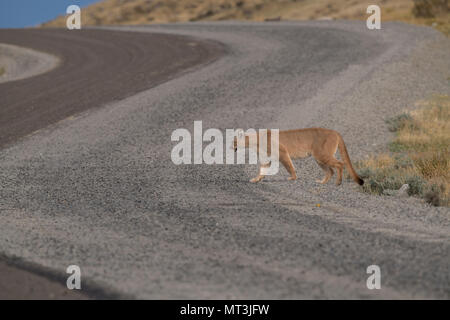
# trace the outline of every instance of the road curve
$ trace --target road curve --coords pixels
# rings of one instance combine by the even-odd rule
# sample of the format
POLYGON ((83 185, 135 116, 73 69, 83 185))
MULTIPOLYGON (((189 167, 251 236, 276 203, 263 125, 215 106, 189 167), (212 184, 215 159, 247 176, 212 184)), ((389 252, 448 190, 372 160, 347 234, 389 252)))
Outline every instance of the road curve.
POLYGON ((115 100, 119 100, 168 80, 177 74, 199 64, 211 61, 221 54, 221 47, 216 43, 210 42, 206 45, 197 40, 176 36, 95 30, 33 29, 0 29, 0 43, 19 45, 58 56, 62 61, 60 66, 49 72, 27 79, 0 84, 0 146, 3 146, 23 136, 73 115, 115 100))
POLYGON ((16 256, 54 270, 64 270, 70 264, 80 265, 85 280, 139 298, 450 298, 450 214, 447 208, 432 208, 417 200, 370 196, 360 192, 354 183, 346 180, 341 187, 314 183, 322 174, 312 159, 294 162, 300 179, 289 183, 285 171, 256 185, 247 182, 256 172, 255 166, 196 165, 176 166, 170 161, 172 131, 178 128, 193 129, 193 120, 203 120, 203 128, 289 128, 322 126, 340 130, 347 144, 351 158, 355 160, 382 149, 389 137, 383 120, 411 106, 412 102, 434 92, 448 93, 449 41, 432 29, 385 22, 381 31, 368 31, 363 22, 303 22, 299 23, 208 23, 116 28, 121 30, 186 35, 222 42, 227 48, 227 55, 203 68, 150 89, 50 127, 0 151, 0 211, 1 248, 6 256, 16 256), (382 290, 368 290, 366 268, 373 263, 381 267, 382 290))
POLYGON ((0 43, 0 66, 4 69, 4 73, 0 75, 0 83, 1 83, 23 79, 41 74, 49 71, 58 66, 60 62, 58 58, 49 54, 27 48, 4 43, 0 43))

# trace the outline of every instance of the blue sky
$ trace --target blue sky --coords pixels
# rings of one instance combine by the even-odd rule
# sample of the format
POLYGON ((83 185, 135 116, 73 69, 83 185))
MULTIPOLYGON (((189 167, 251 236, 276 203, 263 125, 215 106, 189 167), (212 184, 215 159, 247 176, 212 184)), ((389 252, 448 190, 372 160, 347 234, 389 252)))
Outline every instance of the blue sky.
POLYGON ((100 0, 0 0, 0 28, 17 28, 30 27, 52 19, 60 15, 65 15, 67 7, 72 4, 83 7, 100 0))

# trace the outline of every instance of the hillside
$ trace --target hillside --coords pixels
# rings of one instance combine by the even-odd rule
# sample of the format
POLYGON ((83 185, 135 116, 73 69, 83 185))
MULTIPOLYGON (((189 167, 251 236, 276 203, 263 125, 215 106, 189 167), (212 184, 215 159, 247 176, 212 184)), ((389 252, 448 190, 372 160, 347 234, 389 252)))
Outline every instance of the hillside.
MULTIPOLYGON (((416 0, 416 5, 419 9, 413 14, 414 0, 277 0, 105 0, 82 9, 82 25, 90 25, 139 24, 196 21, 241 20, 257 21, 272 20, 350 19, 363 19, 367 18, 366 9, 370 4, 378 4, 382 10, 382 17, 383 21, 396 20, 414 23, 434 25, 439 28, 448 30, 449 19, 448 0, 416 0)), ((43 24, 44 27, 65 27, 65 17, 61 16, 54 20, 43 24)))

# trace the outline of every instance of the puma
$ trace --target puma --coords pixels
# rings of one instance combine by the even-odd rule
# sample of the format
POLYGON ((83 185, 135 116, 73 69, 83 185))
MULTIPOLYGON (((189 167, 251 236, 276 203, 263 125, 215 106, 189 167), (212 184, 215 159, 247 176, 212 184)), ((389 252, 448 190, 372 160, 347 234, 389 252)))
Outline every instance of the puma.
MULTIPOLYGON (((302 129, 279 131, 279 160, 290 174, 289 180, 293 180, 298 179, 291 159, 305 158, 312 155, 325 173, 325 177, 317 182, 324 184, 328 182, 334 173, 333 169, 337 170, 336 186, 342 183, 343 168, 345 164, 353 180, 361 186, 365 183, 356 173, 352 165, 344 142, 340 134, 333 130, 321 128, 309 128, 302 129), (343 162, 335 158, 335 154, 338 148, 340 152, 343 162)), ((258 134, 245 134, 245 139, 238 140, 235 136, 233 147, 235 152, 240 148, 252 148, 259 152, 260 143, 258 134)), ((255 183, 261 181, 265 176, 262 169, 270 166, 270 162, 266 164, 261 164, 258 176, 249 181, 255 183)), ((267 130, 267 143, 262 145, 267 145, 267 155, 270 156, 271 140, 271 131, 267 130)))

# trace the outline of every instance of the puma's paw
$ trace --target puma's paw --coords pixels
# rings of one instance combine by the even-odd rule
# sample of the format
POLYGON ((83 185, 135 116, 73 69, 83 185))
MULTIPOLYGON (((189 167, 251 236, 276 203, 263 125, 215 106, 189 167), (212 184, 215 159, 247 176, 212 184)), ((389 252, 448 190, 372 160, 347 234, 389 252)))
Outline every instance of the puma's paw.
POLYGON ((296 177, 289 177, 288 180, 290 181, 295 180, 298 178, 296 177))
POLYGON ((256 183, 260 181, 261 179, 257 177, 258 178, 254 178, 249 181, 252 183, 256 183))
POLYGON ((325 181, 321 180, 314 180, 318 183, 321 184, 325 184, 325 181))

